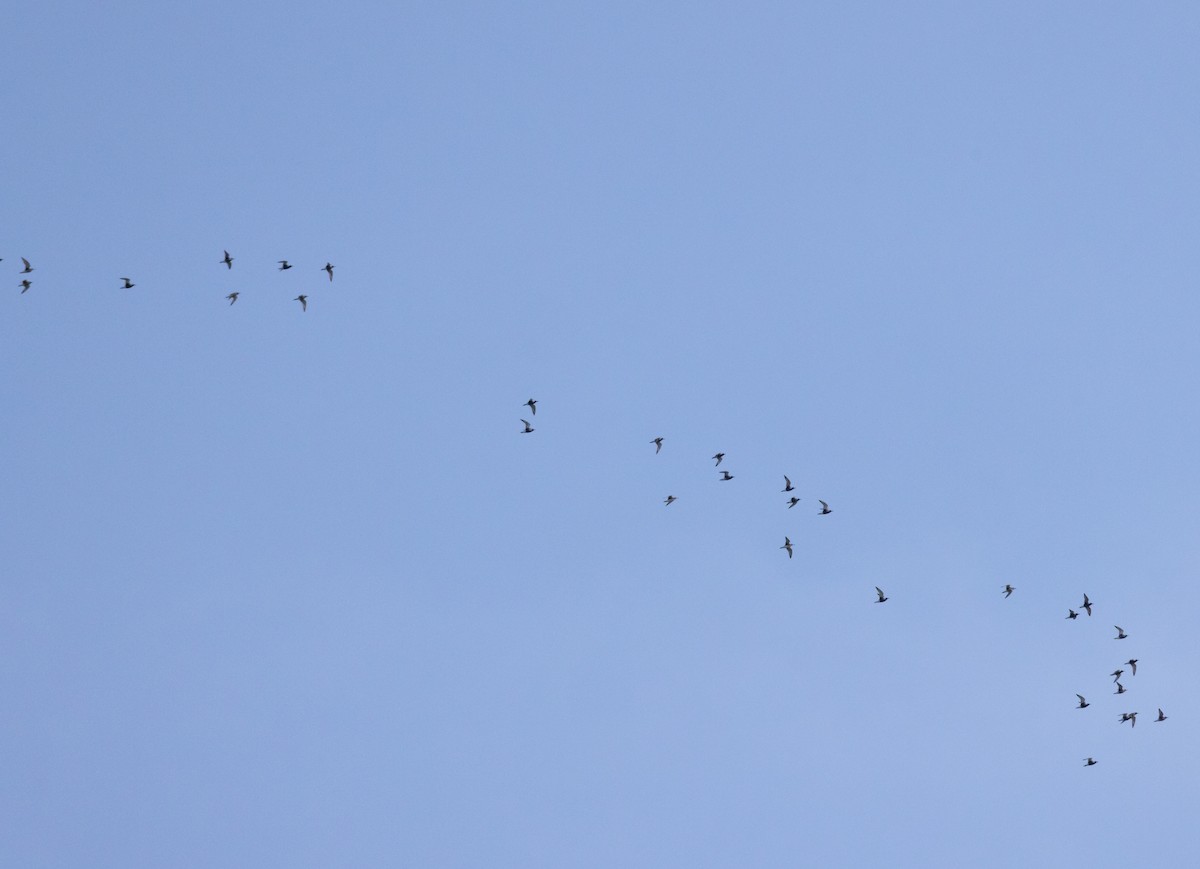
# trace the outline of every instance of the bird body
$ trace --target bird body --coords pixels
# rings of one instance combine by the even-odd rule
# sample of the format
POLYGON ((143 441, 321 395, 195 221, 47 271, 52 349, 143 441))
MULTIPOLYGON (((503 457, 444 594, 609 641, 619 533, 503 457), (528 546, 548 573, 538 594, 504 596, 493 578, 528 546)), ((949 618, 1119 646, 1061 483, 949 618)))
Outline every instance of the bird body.
POLYGON ((330 283, 333 279, 333 271, 334 267, 328 260, 322 270, 328 273, 330 283))
POLYGON ((302 294, 298 296, 293 300, 301 302, 302 307, 302 311, 306 312, 307 308, 307 295, 302 294))
POLYGON ((1167 718, 1163 712, 1162 708, 1158 708, 1158 717, 1154 720, 1157 722, 1165 721, 1167 718))
POLYGON ((677 500, 676 496, 670 495, 665 499, 664 504, 668 506, 672 503, 677 500))
POLYGON ((660 452, 663 442, 663 437, 656 437, 650 442, 656 445, 656 455, 660 452))
POLYGON ((1136 720, 1137 712, 1132 713, 1122 713, 1120 720, 1120 724, 1128 720, 1131 724, 1131 727, 1136 727, 1136 720))
POLYGON ((818 501, 821 505, 821 509, 818 515, 826 515, 832 512, 827 503, 822 500, 818 499, 818 501))
POLYGON ((129 289, 134 287, 135 285, 128 277, 124 277, 119 280, 123 280, 123 289, 129 289))
POLYGON ((230 301, 230 305, 234 304, 237 300, 239 293, 237 292, 232 292, 225 297, 230 301))
POLYGON ((1113 673, 1109 674, 1114 677, 1114 682, 1118 681, 1124 671, 1123 669, 1117 669, 1113 673))
POLYGON ((279 266, 279 270, 286 270, 294 267, 286 260, 278 261, 279 266))
POLYGON ((1006 584, 1003 590, 1003 593, 1006 599, 1011 596, 1011 595, 1015 589, 1011 584, 1006 584))
POLYGON ((1080 608, 1085 610, 1090 618, 1092 614, 1092 603, 1089 599, 1086 593, 1083 598, 1083 602, 1080 608))
POLYGON ((1091 705, 1084 699, 1083 695, 1077 694, 1079 700, 1079 704, 1077 708, 1081 709, 1086 708, 1091 705))
POLYGON ((1085 758, 1085 766, 1089 766, 1096 765, 1097 761, 1091 757, 1085 758))
POLYGON ((789 509, 793 508, 800 500, 798 497, 794 496, 789 499, 788 506, 789 509))
POLYGON ((536 409, 537 401, 531 397, 524 405, 530 407, 532 415, 536 415, 536 409))
POLYGON ((220 262, 227 265, 227 269, 231 269, 233 259, 227 250, 225 250, 223 259, 220 262))
POLYGON ((1126 663, 1131 669, 1131 675, 1136 677, 1136 672, 1138 659, 1129 659, 1126 663))
POLYGON ((722 476, 720 481, 728 481, 733 479, 733 475, 727 471, 721 471, 722 476))
POLYGON ((1066 618, 1072 620, 1077 619, 1078 613, 1072 609, 1069 608, 1069 612, 1066 618))
POLYGON ((1127 689, 1124 688, 1119 681, 1115 683, 1117 688, 1114 694, 1119 695, 1125 693, 1127 689))
POLYGON ((531 433, 535 430, 530 423, 530 422, 522 418, 521 421, 524 425, 523 433, 531 433))
POLYGON ((717 461, 715 466, 719 466, 725 455, 723 452, 719 452, 711 457, 717 461))
POLYGON ((879 587, 875 587, 878 597, 877 603, 881 603, 886 601, 889 599, 879 587))
POLYGON ((785 536, 785 541, 784 545, 779 548, 786 549, 789 559, 793 557, 793 545, 789 537, 785 536))
POLYGON ((24 294, 31 286, 31 281, 27 279, 23 279, 20 283, 21 288, 22 286, 21 293, 24 294))
POLYGON ((1121 640, 1127 638, 1127 635, 1120 626, 1113 626, 1118 630, 1118 635, 1113 639, 1121 640))
POLYGON ((21 257, 24 267, 20 274, 25 274, 30 273, 34 270, 29 261, 25 258, 21 257))
POLYGON ((788 476, 784 475, 785 483, 785 488, 782 492, 788 492, 793 491, 794 488, 788 476))

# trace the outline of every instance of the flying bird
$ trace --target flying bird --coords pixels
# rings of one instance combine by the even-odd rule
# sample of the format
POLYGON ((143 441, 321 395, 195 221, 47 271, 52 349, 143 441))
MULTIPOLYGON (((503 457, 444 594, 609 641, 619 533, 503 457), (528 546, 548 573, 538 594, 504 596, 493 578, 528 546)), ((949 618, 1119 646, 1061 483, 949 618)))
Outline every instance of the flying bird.
POLYGON ((793 557, 793 545, 789 537, 785 536, 785 544, 779 548, 784 549, 787 551, 789 559, 793 557))
POLYGON ((886 601, 889 599, 879 587, 875 587, 878 597, 877 603, 881 603, 886 601))
POLYGON ((1006 584, 1003 590, 1003 593, 1006 599, 1011 596, 1011 595, 1015 589, 1011 584, 1006 584))
POLYGON ((233 258, 226 249, 223 253, 224 253, 224 258, 220 262, 227 265, 227 269, 231 269, 233 258))
POLYGON ((656 445, 656 456, 661 450, 663 441, 663 437, 656 437, 650 442, 656 445))
POLYGON ((1089 599, 1087 594, 1085 594, 1081 606, 1080 607, 1085 610, 1090 618, 1092 614, 1092 603, 1089 599))
POLYGON ((791 482, 789 477, 785 475, 784 477, 785 481, 785 488, 782 492, 788 492, 793 491, 794 488, 791 482))
POLYGON ((24 265, 24 269, 18 274, 25 274, 30 273, 34 270, 29 261, 25 257, 20 257, 24 265))
POLYGON ((1120 640, 1127 638, 1127 635, 1120 626, 1117 626, 1113 625, 1118 631, 1118 635, 1114 639, 1120 640))
POLYGON ((1085 761, 1085 766, 1089 766, 1096 765, 1097 761, 1092 757, 1088 757, 1085 761))
POLYGON ((1131 675, 1136 677, 1136 671, 1137 659, 1131 659, 1124 663, 1130 666, 1131 670, 1131 675))
POLYGON ((293 300, 301 302, 302 307, 302 311, 306 312, 307 306, 307 295, 302 294, 297 297, 293 300))
POLYGON ((1115 682, 1117 689, 1113 694, 1119 695, 1125 693, 1127 689, 1122 686, 1120 682, 1115 682))
POLYGON ((1114 682, 1118 681, 1124 671, 1123 669, 1117 669, 1113 673, 1109 674, 1114 677, 1114 682))
POLYGON ((524 425, 523 433, 532 433, 534 430, 529 421, 522 419, 520 420, 524 425))
POLYGON ((1069 608, 1069 615, 1065 618, 1073 620, 1078 618, 1078 613, 1072 609, 1069 608))
POLYGON ((23 294, 29 289, 31 285, 31 281, 27 279, 23 279, 20 283, 21 288, 22 286, 21 293, 23 294))
POLYGON ((128 278, 124 277, 119 279, 123 281, 123 288, 128 289, 132 288, 136 285, 128 278))
POLYGON ((818 515, 826 515, 832 512, 827 503, 822 500, 818 499, 818 501, 821 505, 821 509, 818 515))
POLYGON ((678 499, 672 495, 670 495, 665 499, 664 504, 668 506, 676 500, 678 499))
POLYGON ((725 455, 723 452, 719 452, 711 457, 716 460, 716 466, 719 466, 725 455))
POLYGON ((536 409, 537 401, 531 397, 527 402, 524 403, 524 406, 529 406, 533 415, 536 415, 536 409))
POLYGON ((796 505, 800 500, 798 497, 794 496, 789 499, 788 506, 789 510, 796 505))
POLYGON ((286 259, 281 261, 277 261, 279 264, 279 270, 285 270, 290 269, 293 267, 286 259))
POLYGON ((1157 722, 1165 721, 1167 718, 1163 712, 1162 708, 1158 708, 1158 717, 1154 720, 1157 722))
POLYGON ((330 283, 333 279, 333 272, 334 266, 327 261, 325 265, 322 270, 328 273, 330 283))
POLYGON ((225 297, 230 301, 230 305, 234 304, 237 300, 239 293, 237 292, 232 292, 225 297))
POLYGON ((721 471, 722 476, 720 481, 727 481, 733 479, 733 475, 726 471, 721 471))
POLYGON ((1079 700, 1079 704, 1077 708, 1081 709, 1086 708, 1091 705, 1084 699, 1083 695, 1077 694, 1079 700))
POLYGON ((1132 713, 1122 713, 1120 723, 1123 723, 1128 720, 1131 724, 1131 728, 1136 726, 1136 716, 1138 715, 1137 711, 1132 713))

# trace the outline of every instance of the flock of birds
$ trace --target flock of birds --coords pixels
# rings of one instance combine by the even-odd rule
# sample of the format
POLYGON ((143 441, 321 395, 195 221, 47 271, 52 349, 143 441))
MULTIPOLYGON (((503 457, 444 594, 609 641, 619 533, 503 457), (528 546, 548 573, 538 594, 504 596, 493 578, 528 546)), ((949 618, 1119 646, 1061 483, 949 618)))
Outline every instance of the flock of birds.
MULTIPOLYGON (((1113 695, 1122 695, 1128 691, 1119 681, 1126 671, 1119 667, 1109 675, 1113 677, 1117 689, 1113 695)), ((1132 728, 1136 726, 1138 711, 1120 713, 1119 723, 1129 722, 1132 728)), ((1094 604, 1085 592, 1080 608, 1091 618, 1094 604)), ((1136 675, 1138 659, 1131 658, 1122 664, 1128 667, 1131 677, 1136 675)), ((789 559, 793 557, 793 542, 785 535, 784 544, 778 548, 786 550, 789 559)), ((876 603, 884 603, 890 599, 880 587, 876 586, 876 603)), ((655 455, 661 452, 665 438, 660 436, 649 441, 655 446, 655 455)), ((532 416, 536 416, 538 401, 530 397, 523 406, 529 407, 532 416)), ((530 421, 522 418, 523 428, 520 433, 528 434, 536 431, 530 421)), ((783 475, 785 485, 782 493, 792 493, 795 489, 788 475, 783 475)), ((1006 584, 1001 591, 1005 599, 1010 598, 1016 589, 1012 584, 1006 584)), ((818 514, 824 516, 833 512, 825 501, 818 499, 821 508, 818 514)), ((1082 694, 1075 694, 1079 701, 1077 708, 1082 709, 1092 706, 1082 694)), ((730 481, 735 477, 727 470, 720 470, 719 481, 730 481)), ((1116 640, 1124 640, 1129 636, 1121 626, 1114 626, 1117 632, 1116 640)), ((712 457, 718 469, 725 457, 724 452, 717 452, 712 457)), ((1159 706, 1154 722, 1164 722, 1168 717, 1159 706)), ((800 497, 791 495, 787 503, 789 510, 800 502, 800 497)), ((1067 620, 1076 620, 1079 614, 1074 608, 1068 608, 1067 620)), ((679 499, 669 494, 663 502, 668 507, 679 499)), ((1084 766, 1093 766, 1097 764, 1095 757, 1084 758, 1084 766)))
MULTIPOLYGON (((223 257, 218 263, 226 265, 227 270, 231 270, 234 259, 227 250, 223 250, 223 257)), ((23 268, 18 274, 27 275, 33 272, 34 268, 28 259, 21 257, 23 268)), ((302 293, 292 300, 301 303, 302 313, 307 311, 308 295, 302 293)), ((293 269, 294 265, 288 260, 277 260, 278 271, 285 271, 293 269)), ((328 261, 320 270, 326 273, 331 283, 333 279, 334 265, 328 261)), ((32 280, 28 278, 22 278, 19 284, 22 294, 26 293, 32 286, 32 280)), ((128 277, 121 277, 122 289, 132 289, 137 285, 128 277)), ((225 296, 231 305, 237 302, 241 292, 234 291, 225 296)))

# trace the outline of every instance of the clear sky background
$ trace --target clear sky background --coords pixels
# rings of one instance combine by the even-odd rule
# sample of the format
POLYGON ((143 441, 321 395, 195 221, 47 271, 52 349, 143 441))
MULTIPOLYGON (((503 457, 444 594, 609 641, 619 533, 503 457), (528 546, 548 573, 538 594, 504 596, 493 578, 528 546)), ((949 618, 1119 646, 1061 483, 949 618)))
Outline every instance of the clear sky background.
POLYGON ((6 120, 0 212, 0 745, 0 865, 22 867, 1150 866, 1196 861, 1199 416, 1196 395, 1200 205, 1200 7, 1193 3, 207 3, 62 2, 9 7, 0 81, 6 120), (1132 656, 1140 667, 1119 699, 1107 674, 1132 656), (30 292, 19 294, 20 256, 34 263, 30 292), (720 450, 735 479, 720 483, 710 456, 720 450), (1096 616, 1065 620, 1087 592, 1096 616), (785 508, 784 473, 803 501, 785 508))

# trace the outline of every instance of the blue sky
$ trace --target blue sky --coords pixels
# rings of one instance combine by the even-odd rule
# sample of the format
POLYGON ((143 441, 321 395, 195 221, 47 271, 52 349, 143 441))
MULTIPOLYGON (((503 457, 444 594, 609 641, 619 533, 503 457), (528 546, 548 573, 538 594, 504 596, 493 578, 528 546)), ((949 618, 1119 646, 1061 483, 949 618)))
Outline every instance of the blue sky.
POLYGON ((1186 3, 506 4, 65 4, 10 9, 0 79, 8 119, 0 223, 0 516, 0 685, 6 786, 0 797, 0 863, 16 866, 1119 866, 1194 862, 1197 567, 1196 252, 1200 216, 1198 8, 1186 3), (1119 699, 1107 674, 1131 656, 1140 667, 1119 699), (33 262, 32 289, 19 294, 20 256, 33 262), (720 450, 735 480, 721 483, 709 456, 720 450), (1063 618, 1088 592, 1095 617, 1063 618), (785 508, 784 473, 803 501, 785 508))

